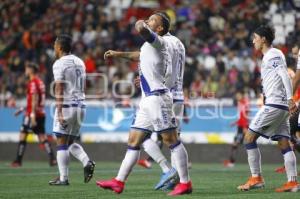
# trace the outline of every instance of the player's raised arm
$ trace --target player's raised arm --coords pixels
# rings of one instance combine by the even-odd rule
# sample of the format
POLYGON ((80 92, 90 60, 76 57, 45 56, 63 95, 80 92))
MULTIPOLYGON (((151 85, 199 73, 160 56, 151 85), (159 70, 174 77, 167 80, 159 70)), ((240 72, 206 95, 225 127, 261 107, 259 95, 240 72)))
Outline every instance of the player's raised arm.
POLYGON ((146 41, 150 43, 154 42, 157 36, 157 34, 151 30, 149 26, 148 26, 144 20, 138 20, 135 25, 135 28, 142 38, 146 41))
POLYGON ((132 61, 138 61, 139 59, 140 53, 139 51, 127 52, 119 51, 109 50, 104 53, 104 58, 105 60, 109 58, 121 58, 128 59, 132 61))
POLYGON ((154 14, 147 20, 146 21, 142 20, 138 20, 135 24, 135 28, 136 30, 143 39, 148 42, 155 48, 161 48, 163 45, 164 47, 164 41, 162 37, 161 36, 165 35, 169 30, 169 25, 170 27, 169 21, 165 22, 164 18, 160 15, 158 14, 154 14), (155 22, 159 20, 161 20, 163 25, 159 25, 159 26, 153 24, 157 24, 157 22, 155 22), (163 24, 167 23, 166 24, 166 25, 163 24))

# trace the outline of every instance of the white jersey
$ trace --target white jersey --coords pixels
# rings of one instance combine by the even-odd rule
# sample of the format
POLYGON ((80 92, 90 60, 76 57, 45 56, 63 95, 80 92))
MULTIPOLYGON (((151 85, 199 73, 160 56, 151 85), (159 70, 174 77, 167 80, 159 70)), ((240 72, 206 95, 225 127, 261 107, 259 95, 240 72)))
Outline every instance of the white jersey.
POLYGON ((171 65, 167 68, 165 85, 170 89, 170 90, 172 94, 174 102, 175 101, 182 101, 184 100, 183 89, 183 78, 184 74, 185 58, 185 48, 181 41, 176 37, 172 35, 169 33, 162 37, 169 41, 168 52, 171 58, 171 65))
POLYGON ((171 59, 167 52, 168 46, 168 42, 165 38, 156 35, 155 39, 152 43, 146 42, 143 45, 140 50, 140 61, 139 65, 141 85, 142 94, 143 98, 145 96, 151 95, 151 93, 159 91, 167 91, 168 89, 165 84, 165 78, 167 66, 171 64, 171 59))
POLYGON ((265 104, 272 104, 279 105, 288 106, 287 100, 291 98, 291 86, 285 86, 292 83, 287 73, 287 67, 285 58, 283 53, 278 49, 274 48, 270 48, 263 57, 261 69, 261 73, 263 90, 264 95, 266 99, 265 104))
POLYGON ((63 81, 64 83, 64 92, 63 94, 64 100, 63 104, 72 104, 72 103, 85 100, 85 96, 84 91, 85 86, 86 70, 84 62, 79 58, 77 56, 70 54, 72 55, 66 55, 55 61, 53 68, 54 80, 57 81, 63 81))

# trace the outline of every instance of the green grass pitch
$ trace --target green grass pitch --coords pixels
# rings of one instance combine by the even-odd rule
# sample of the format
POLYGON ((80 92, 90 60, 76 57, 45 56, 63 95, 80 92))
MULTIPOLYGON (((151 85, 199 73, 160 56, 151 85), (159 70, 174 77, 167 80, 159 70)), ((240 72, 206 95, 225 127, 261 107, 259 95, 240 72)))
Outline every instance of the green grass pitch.
MULTIPOLYGON (((70 165, 70 186, 58 187, 49 186, 47 182, 57 176, 57 168, 49 168, 46 162, 24 162, 23 167, 19 168, 10 168, 8 162, 0 162, 0 198, 23 199, 32 199, 36 198, 47 199, 61 199, 65 198, 76 199, 74 198, 83 199, 89 198, 110 199, 114 198, 131 199, 133 198, 150 199, 170 198, 166 196, 167 192, 153 190, 154 185, 158 182, 160 174, 160 168, 156 165, 151 169, 144 169, 136 166, 130 176, 123 193, 119 195, 107 190, 102 190, 95 185, 95 181, 101 179, 109 179, 115 176, 119 167, 120 163, 97 162, 94 178, 87 184, 83 183, 83 171, 82 167, 78 162, 72 161, 70 165)), ((281 165, 263 165, 263 172, 266 183, 266 188, 258 190, 252 190, 248 192, 240 192, 235 188, 240 184, 245 182, 249 174, 248 165, 244 164, 230 169, 223 168, 221 164, 193 164, 190 174, 193 182, 193 194, 182 196, 178 198, 194 198, 213 199, 217 198, 224 199, 244 199, 248 198, 255 199, 273 199, 280 198, 285 199, 300 198, 300 193, 275 193, 274 189, 284 183, 287 180, 285 174, 276 174, 273 169, 281 165)))

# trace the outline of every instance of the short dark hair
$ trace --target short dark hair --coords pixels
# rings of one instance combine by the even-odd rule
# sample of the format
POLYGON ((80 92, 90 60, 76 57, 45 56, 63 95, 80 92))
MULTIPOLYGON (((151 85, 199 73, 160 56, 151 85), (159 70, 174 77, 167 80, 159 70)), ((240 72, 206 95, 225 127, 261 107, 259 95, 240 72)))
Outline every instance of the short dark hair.
POLYGON ((274 29, 270 26, 266 25, 263 25, 259 27, 253 32, 255 33, 261 36, 261 37, 265 37, 268 43, 271 45, 275 37, 275 33, 274 29))
POLYGON ((169 32, 170 24, 170 18, 166 12, 160 11, 158 11, 153 14, 160 16, 162 20, 162 24, 163 28, 162 35, 164 35, 169 32))
POLYGON ((57 35, 56 42, 58 42, 59 43, 63 52, 67 53, 71 52, 72 44, 72 40, 71 36, 70 36, 66 34, 62 34, 58 36, 57 35))
POLYGON ((27 62, 25 67, 32 68, 35 74, 36 73, 39 71, 39 65, 37 65, 37 64, 32 62, 28 62, 28 64, 27 62))

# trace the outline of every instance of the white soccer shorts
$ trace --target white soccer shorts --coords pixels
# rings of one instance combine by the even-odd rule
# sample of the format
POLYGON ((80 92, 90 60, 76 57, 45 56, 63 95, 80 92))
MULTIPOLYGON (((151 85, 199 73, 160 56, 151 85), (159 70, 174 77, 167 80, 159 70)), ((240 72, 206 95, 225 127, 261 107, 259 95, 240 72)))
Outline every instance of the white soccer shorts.
POLYGON ((176 123, 172 106, 173 104, 172 99, 169 93, 163 94, 158 96, 154 95, 142 98, 139 105, 139 109, 138 109, 132 124, 131 128, 140 130, 146 132, 155 132, 159 133, 176 128, 176 123))
POLYGON ((79 136, 81 125, 82 122, 84 118, 85 112, 85 108, 83 108, 79 106, 71 106, 71 105, 68 107, 64 107, 62 111, 63 111, 63 117, 66 123, 63 126, 59 123, 57 115, 57 110, 55 110, 55 112, 53 124, 53 133, 58 134, 68 135, 75 136, 79 136))
POLYGON ((252 131, 266 138, 270 138, 273 140, 278 140, 278 139, 283 137, 290 138, 290 129, 289 118, 289 114, 288 110, 284 110, 279 108, 271 107, 267 105, 264 105, 256 114, 254 118, 251 122, 249 128, 252 131))

